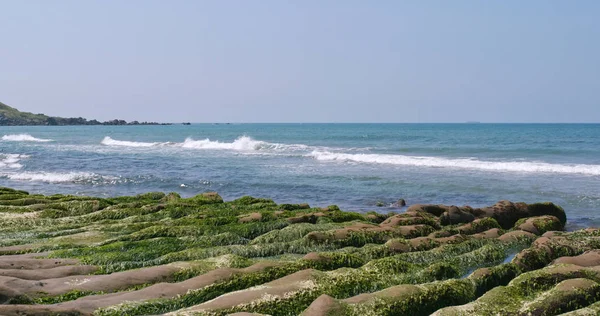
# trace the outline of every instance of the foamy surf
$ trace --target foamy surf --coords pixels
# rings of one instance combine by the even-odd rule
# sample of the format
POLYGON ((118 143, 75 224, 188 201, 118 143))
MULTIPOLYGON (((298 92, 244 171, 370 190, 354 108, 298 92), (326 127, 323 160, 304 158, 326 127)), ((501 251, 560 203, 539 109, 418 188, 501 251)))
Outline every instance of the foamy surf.
POLYGON ((0 154, 0 169, 18 169, 22 168, 22 164, 19 163, 22 159, 30 157, 28 155, 16 154, 0 154))
POLYGON ((89 181, 100 178, 100 176, 93 173, 81 172, 69 172, 65 173, 45 172, 21 172, 23 173, 18 173, 3 175, 10 180, 31 181, 54 183, 79 182, 84 182, 89 181))
POLYGON ((596 176, 600 175, 600 165, 572 164, 553 164, 544 162, 522 161, 485 161, 469 158, 458 158, 428 157, 397 155, 383 154, 357 154, 335 153, 324 151, 312 151, 308 156, 320 161, 337 161, 363 163, 378 164, 385 164, 407 166, 439 168, 452 168, 504 172, 545 173, 578 174, 591 175, 596 176))
POLYGON ((301 150, 307 150, 308 146, 300 144, 287 144, 271 143, 254 139, 248 136, 242 136, 231 142, 226 142, 214 141, 207 138, 202 140, 197 140, 187 137, 184 142, 180 143, 168 142, 141 142, 117 140, 107 136, 101 141, 101 145, 110 146, 135 147, 146 147, 169 146, 190 149, 217 150, 248 151, 253 151, 270 150, 281 151, 288 150, 292 151, 301 150))
POLYGON ((203 140, 195 140, 191 138, 187 138, 181 146, 184 148, 195 149, 208 149, 223 150, 246 151, 263 151, 267 150, 280 151, 289 151, 306 150, 309 146, 301 144, 290 144, 272 143, 264 141, 256 140, 248 136, 242 136, 230 143, 226 142, 212 141, 208 138, 203 140))
POLYGON ((259 150, 264 149, 273 148, 275 144, 271 144, 263 141, 259 141, 255 140, 247 136, 243 136, 238 138, 234 141, 230 143, 225 142, 213 141, 209 139, 199 140, 195 140, 191 138, 187 138, 181 146, 184 148, 197 149, 210 149, 229 150, 246 151, 259 150))
POLYGON ((133 147, 151 147, 171 144, 172 143, 150 142, 145 142, 125 141, 112 139, 111 137, 107 136, 101 141, 101 145, 112 146, 133 147))
POLYGON ((50 142, 54 140, 50 139, 44 139, 33 137, 32 135, 26 134, 12 134, 8 135, 4 135, 2 138, 3 141, 24 142, 50 142))

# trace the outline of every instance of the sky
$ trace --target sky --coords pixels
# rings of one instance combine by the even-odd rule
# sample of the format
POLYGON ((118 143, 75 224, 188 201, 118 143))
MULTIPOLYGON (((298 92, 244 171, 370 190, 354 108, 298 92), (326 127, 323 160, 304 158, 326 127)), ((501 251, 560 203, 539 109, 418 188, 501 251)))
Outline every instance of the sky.
POLYGON ((184 1, 120 0, 26 1, 0 0, 0 101, 24 111, 58 116, 169 122, 518 122, 600 122, 600 0, 562 1, 383 1, 324 0, 184 1))

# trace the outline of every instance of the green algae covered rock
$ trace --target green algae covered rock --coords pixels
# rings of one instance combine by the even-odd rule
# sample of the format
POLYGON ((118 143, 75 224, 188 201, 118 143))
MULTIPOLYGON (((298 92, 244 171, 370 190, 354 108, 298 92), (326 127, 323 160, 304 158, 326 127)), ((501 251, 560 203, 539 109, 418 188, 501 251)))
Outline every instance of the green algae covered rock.
POLYGON ((126 197, 100 198, 63 195, 44 196, 0 187, 0 299, 13 304, 0 305, 0 315, 89 314, 100 315, 361 315, 553 315, 564 313, 587 315, 600 311, 600 230, 588 229, 572 232, 563 231, 566 218, 562 209, 551 203, 526 204, 502 201, 484 209, 431 204, 410 206, 404 213, 359 213, 340 210, 337 206, 311 207, 307 204, 277 204, 269 199, 246 196, 226 202, 216 193, 205 193, 184 199, 177 193, 154 192, 126 197))
POLYGON ((444 308, 434 314, 439 316, 448 315, 493 315, 497 314, 514 315, 555 315, 584 307, 600 300, 600 286, 598 282, 600 275, 598 271, 571 265, 558 265, 522 274, 514 279, 506 286, 495 287, 473 302, 461 306, 444 308))
POLYGON ((223 203, 223 201, 222 197, 215 192, 209 192, 205 193, 202 193, 190 198, 182 199, 180 200, 186 203, 190 203, 196 205, 215 204, 219 203, 223 203))
POLYGON ((471 213, 462 210, 455 206, 452 206, 440 216, 440 223, 443 225, 449 225, 456 224, 467 223, 471 222, 475 220, 475 216, 471 213))
POLYGON ((177 201, 181 199, 181 197, 178 193, 174 192, 170 192, 162 198, 161 199, 162 202, 173 202, 177 201))
POLYGON ((564 229, 564 223, 560 221, 557 217, 550 215, 543 215, 545 216, 530 217, 521 219, 515 223, 515 229, 526 231, 538 235, 542 235, 549 231, 559 231, 564 229))
POLYGON ((273 200, 261 198, 256 198, 249 196, 244 196, 240 198, 232 201, 231 203, 234 204, 244 205, 261 204, 274 204, 273 200))
POLYGON ((537 203, 529 204, 527 207, 529 213, 529 217, 533 216, 537 216, 548 215, 554 216, 559 219, 559 220, 563 225, 563 227, 566 223, 567 219, 566 214, 563 208, 553 203, 549 202, 542 203, 537 203))
POLYGON ((142 200, 152 200, 157 201, 162 199, 166 196, 165 193, 161 192, 151 192, 142 194, 136 196, 137 199, 142 200))

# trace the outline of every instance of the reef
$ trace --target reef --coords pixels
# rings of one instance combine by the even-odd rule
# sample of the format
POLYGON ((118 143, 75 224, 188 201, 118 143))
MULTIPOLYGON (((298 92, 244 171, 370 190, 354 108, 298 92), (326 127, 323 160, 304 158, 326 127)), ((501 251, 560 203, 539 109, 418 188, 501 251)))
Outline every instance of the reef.
POLYGON ((405 211, 387 214, 346 212, 336 206, 312 207, 306 204, 277 204, 269 199, 246 196, 232 201, 224 201, 217 193, 207 192, 186 199, 175 193, 152 192, 135 196, 103 198, 66 195, 46 196, 0 187, 0 315, 385 315, 597 315, 600 308, 600 229, 565 232, 566 214, 560 206, 548 202, 531 204, 502 201, 488 207, 433 205, 410 205, 405 211))

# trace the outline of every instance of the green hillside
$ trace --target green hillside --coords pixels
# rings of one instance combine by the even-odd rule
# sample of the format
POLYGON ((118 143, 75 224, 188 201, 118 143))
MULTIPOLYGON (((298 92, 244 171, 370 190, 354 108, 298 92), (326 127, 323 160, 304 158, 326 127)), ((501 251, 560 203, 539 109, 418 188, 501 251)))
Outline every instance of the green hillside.
POLYGON ((51 118, 43 114, 35 114, 27 112, 22 112, 16 109, 5 104, 0 102, 0 125, 48 125, 51 118))
POLYGON ((22 112, 1 102, 0 103, 0 126, 22 126, 45 125, 55 126, 74 125, 163 125, 155 122, 137 122, 139 121, 128 122, 123 120, 115 119, 110 121, 102 122, 95 120, 88 120, 82 117, 74 118, 53 117, 42 114, 35 114, 28 112, 22 112))

